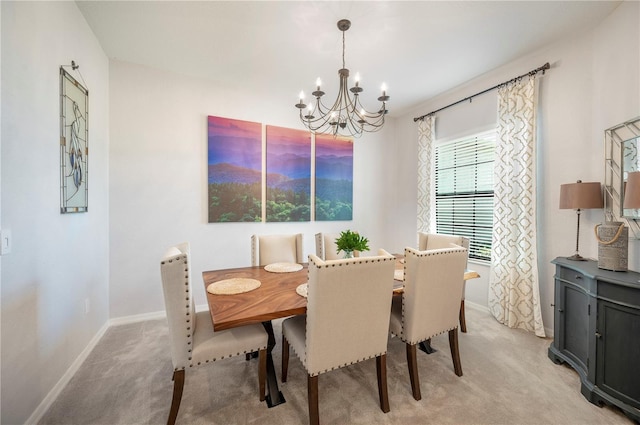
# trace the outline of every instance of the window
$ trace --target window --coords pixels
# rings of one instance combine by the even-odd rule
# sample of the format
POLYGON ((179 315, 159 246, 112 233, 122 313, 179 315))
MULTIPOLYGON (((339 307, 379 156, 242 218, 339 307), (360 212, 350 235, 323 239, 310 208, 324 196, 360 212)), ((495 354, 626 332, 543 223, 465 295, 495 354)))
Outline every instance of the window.
POLYGON ((469 259, 490 260, 491 254, 493 215, 493 174, 496 131, 492 131, 457 140, 436 144, 435 152, 436 232, 464 236, 470 238, 469 259))

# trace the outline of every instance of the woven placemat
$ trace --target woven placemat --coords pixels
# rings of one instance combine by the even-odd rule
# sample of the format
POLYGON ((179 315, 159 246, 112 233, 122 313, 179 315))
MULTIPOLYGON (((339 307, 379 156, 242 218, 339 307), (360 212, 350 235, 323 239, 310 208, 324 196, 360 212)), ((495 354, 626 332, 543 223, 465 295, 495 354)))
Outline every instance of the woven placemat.
POLYGON ((394 273, 394 279, 400 281, 404 281, 404 270, 402 269, 398 270, 395 270, 394 273))
POLYGON ((308 283, 304 283, 296 287, 296 293, 301 296, 306 298, 308 295, 308 283))
POLYGON ((233 278, 215 282, 208 285, 207 290, 210 293, 216 295, 227 295, 238 294, 254 290, 261 286, 261 282, 259 280, 247 278, 233 278))
POLYGON ((264 269, 269 272, 280 273, 294 272, 302 270, 303 266, 301 264, 293 263, 286 263, 283 262, 279 263, 274 263, 266 265, 264 269))

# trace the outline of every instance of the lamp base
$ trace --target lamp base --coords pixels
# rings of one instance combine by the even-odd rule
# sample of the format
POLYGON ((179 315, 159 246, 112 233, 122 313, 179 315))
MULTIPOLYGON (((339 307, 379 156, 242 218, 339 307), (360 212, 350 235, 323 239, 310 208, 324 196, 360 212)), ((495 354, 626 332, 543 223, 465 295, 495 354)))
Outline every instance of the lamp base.
POLYGON ((587 261, 588 259, 583 257, 577 253, 569 257, 567 257, 568 260, 577 261, 587 261))

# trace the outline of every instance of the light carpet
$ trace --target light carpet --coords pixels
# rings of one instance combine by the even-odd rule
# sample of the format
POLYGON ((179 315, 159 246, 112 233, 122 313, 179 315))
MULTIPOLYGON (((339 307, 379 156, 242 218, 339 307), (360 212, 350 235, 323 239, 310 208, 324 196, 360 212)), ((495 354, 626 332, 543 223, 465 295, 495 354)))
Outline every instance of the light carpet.
MULTIPOLYGON (((371 360, 323 374, 319 377, 319 404, 321 424, 332 424, 633 424, 631 420, 615 407, 598 407, 588 402, 581 394, 578 374, 566 365, 556 365, 546 356, 551 339, 541 339, 528 332, 510 329, 498 323, 487 313, 467 307, 468 334, 459 333, 463 377, 457 377, 454 372, 446 334, 434 338, 431 345, 439 351, 430 355, 417 351, 422 399, 415 402, 411 393, 404 344, 397 338, 389 339, 387 359, 388 387, 391 411, 386 414, 379 409, 375 361, 371 360)), ((171 401, 173 384, 168 329, 165 320, 154 320, 110 328, 41 420, 39 424, 166 424, 171 401)), ((257 359, 249 361, 240 356, 187 370, 185 387, 177 424, 308 424, 306 373, 293 351, 290 357, 288 382, 279 384, 287 403, 271 408, 258 400, 257 359)), ((276 369, 280 379, 281 342, 280 319, 274 322, 277 345, 273 352, 276 369)))

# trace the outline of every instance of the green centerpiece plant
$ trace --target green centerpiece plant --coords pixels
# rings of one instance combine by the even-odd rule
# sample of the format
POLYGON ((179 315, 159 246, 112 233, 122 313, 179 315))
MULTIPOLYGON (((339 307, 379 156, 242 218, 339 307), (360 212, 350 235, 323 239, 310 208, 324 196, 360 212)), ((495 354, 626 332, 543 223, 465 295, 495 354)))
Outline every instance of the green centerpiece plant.
POLYGON ((353 232, 349 230, 347 230, 340 233, 340 236, 336 239, 337 253, 344 252, 345 258, 349 258, 353 257, 354 251, 369 251, 368 241, 369 242, 367 238, 359 235, 357 232, 353 232))

